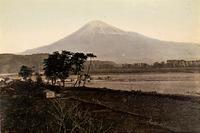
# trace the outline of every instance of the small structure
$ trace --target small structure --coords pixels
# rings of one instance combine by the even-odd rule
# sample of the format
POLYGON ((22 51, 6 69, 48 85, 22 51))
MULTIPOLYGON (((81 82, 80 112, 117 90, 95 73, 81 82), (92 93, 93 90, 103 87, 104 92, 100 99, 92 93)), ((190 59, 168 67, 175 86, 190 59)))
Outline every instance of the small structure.
POLYGON ((14 81, 12 79, 8 79, 4 81, 6 82, 4 83, 8 84, 14 81))
POLYGON ((56 95, 54 91, 46 90, 44 92, 46 96, 46 98, 55 98, 56 96, 56 95))
POLYGON ((4 82, 6 80, 4 78, 0 77, 0 82, 4 82))

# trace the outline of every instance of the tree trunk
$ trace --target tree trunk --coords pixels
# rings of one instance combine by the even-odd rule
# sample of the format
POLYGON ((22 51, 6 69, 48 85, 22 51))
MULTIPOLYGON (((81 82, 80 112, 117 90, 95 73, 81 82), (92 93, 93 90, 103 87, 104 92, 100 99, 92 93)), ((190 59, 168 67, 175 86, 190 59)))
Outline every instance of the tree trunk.
POLYGON ((92 65, 92 60, 90 58, 90 62, 88 67, 87 72, 85 76, 83 86, 85 86, 86 82, 87 79, 90 71, 91 63, 92 65))
POLYGON ((65 79, 62 80, 63 84, 63 87, 65 87, 65 79))
POLYGON ((54 82, 53 77, 51 80, 53 86, 54 82))
POLYGON ((78 73, 76 81, 73 86, 74 87, 75 87, 80 79, 80 75, 78 73))

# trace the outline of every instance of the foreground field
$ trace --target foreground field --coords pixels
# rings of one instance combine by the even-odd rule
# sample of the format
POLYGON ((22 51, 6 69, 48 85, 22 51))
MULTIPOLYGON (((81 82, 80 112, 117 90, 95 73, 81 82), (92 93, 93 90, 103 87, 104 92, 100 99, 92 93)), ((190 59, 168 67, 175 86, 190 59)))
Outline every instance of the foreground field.
POLYGON ((93 112, 97 112, 97 116, 102 116, 106 118, 106 119, 110 119, 117 123, 115 130, 117 131, 130 132, 134 132, 138 133, 142 132, 146 133, 150 133, 163 132, 161 133, 173 132, 200 133, 200 127, 199 125, 200 121, 200 97, 181 96, 175 95, 165 95, 149 93, 137 92, 116 91, 103 89, 80 88, 82 89, 73 89, 65 91, 66 94, 63 96, 67 97, 72 96, 83 100, 81 100, 86 106, 92 108, 93 112), (95 108, 96 104, 94 103, 99 103, 96 105, 101 105, 102 107, 101 109, 95 108))
MULTIPOLYGON (((33 100, 35 97, 39 103, 39 105, 37 108, 33 107, 29 108, 29 111, 34 111, 34 113, 38 111, 42 112, 47 110, 47 108, 44 110, 40 109, 43 105, 41 101, 54 101, 61 100, 63 104, 67 105, 66 113, 68 113, 68 110, 75 107, 82 112, 83 119, 86 119, 83 114, 87 113, 93 118, 102 122, 102 126, 106 123, 107 128, 103 132, 120 133, 118 132, 131 133, 200 133, 200 127, 199 125, 200 121, 200 97, 196 96, 171 95, 137 91, 130 91, 114 90, 103 88, 88 88, 84 87, 72 88, 68 87, 64 88, 60 88, 59 86, 44 85, 40 85, 33 83, 19 82, 10 85, 6 88, 9 90, 9 95, 2 95, 1 98, 1 112, 5 113, 2 107, 10 104, 6 99, 6 97, 13 100, 17 99, 20 100, 25 94, 21 94, 21 87, 25 88, 30 87, 32 92, 36 89, 40 88, 55 91, 58 97, 52 99, 48 99, 41 97, 43 95, 38 95, 32 96, 33 100)), ((18 105, 14 104, 15 107, 14 110, 21 109, 22 113, 23 111, 21 103, 18 105)), ((16 113, 16 117, 15 122, 19 123, 19 117, 16 113)), ((5 92, 5 88, 2 88, 2 92, 5 92)), ((75 114, 73 117, 78 117, 79 115, 75 114)), ((31 124, 31 120, 27 121, 31 124)), ((86 124, 81 128, 85 128, 86 124)), ((44 113, 45 116, 49 114, 44 113)), ((39 116, 34 115, 35 118, 39 116)), ((22 126, 23 129, 23 125, 19 125, 22 126)))

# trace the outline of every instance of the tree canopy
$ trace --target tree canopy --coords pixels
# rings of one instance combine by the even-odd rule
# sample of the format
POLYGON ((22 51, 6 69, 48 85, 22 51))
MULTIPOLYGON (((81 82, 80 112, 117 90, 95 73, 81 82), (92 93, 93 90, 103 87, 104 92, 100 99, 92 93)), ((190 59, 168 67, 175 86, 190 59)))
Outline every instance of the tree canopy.
POLYGON ((21 66, 19 73, 18 72, 19 76, 21 76, 24 80, 28 80, 26 79, 31 76, 33 71, 30 67, 26 66, 22 65, 24 66, 21 66))
POLYGON ((84 67, 84 64, 87 60, 87 58, 92 56, 94 54, 86 54, 77 52, 75 53, 68 51, 63 51, 60 53, 57 51, 51 54, 50 54, 48 58, 44 60, 44 73, 46 77, 52 81, 52 84, 55 84, 57 79, 60 79, 63 83, 63 87, 65 84, 65 79, 67 79, 68 78, 70 73, 72 73, 76 75, 80 75, 84 67))

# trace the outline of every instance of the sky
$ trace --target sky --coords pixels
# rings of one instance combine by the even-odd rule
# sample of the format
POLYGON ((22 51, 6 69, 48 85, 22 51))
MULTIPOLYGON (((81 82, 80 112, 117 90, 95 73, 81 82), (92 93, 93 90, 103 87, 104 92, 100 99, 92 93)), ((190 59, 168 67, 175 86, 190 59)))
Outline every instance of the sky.
POLYGON ((128 31, 132 31, 144 34, 144 35, 162 40, 184 42, 189 42, 200 43, 200 0, 0 0, 0 53, 18 53, 28 49, 34 48, 52 43, 66 36, 75 31, 88 22, 94 20, 100 20, 124 30, 128 31))

